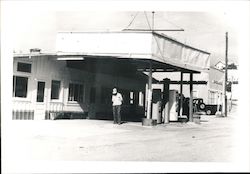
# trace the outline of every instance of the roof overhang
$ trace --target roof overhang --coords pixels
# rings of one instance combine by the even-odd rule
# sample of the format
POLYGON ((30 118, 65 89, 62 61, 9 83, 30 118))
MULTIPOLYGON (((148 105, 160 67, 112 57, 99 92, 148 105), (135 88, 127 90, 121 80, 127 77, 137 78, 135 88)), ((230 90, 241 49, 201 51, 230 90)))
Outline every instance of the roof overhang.
POLYGON ((210 63, 209 53, 182 43, 164 35, 153 32, 59 32, 57 35, 57 42, 56 46, 57 56, 82 56, 87 58, 110 59, 129 59, 139 63, 137 65, 152 61, 153 63, 153 69, 163 71, 171 68, 175 71, 191 72, 195 73, 209 69, 210 63))

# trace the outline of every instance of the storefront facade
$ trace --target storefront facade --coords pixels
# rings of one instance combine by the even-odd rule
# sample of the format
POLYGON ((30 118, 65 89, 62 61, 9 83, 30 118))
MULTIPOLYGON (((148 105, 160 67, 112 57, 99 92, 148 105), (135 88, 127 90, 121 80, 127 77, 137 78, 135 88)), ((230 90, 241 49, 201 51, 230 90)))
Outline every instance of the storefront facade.
MULTIPOLYGON (((42 52, 14 55, 13 90, 13 119, 50 119, 60 115, 69 117, 82 118, 99 118, 104 119, 108 115, 112 115, 111 93, 112 87, 117 87, 124 96, 124 112, 128 115, 140 115, 140 118, 145 117, 152 119, 152 85, 153 81, 152 72, 180 72, 189 75, 189 93, 193 96, 193 78, 195 74, 199 74, 203 70, 207 70, 210 64, 209 53, 192 47, 177 41, 164 35, 153 32, 79 32, 74 33, 70 32, 63 32, 57 34, 56 52, 51 54, 46 54, 42 52), (142 72, 148 72, 147 76, 142 72), (144 96, 147 91, 147 97, 144 96)), ((192 108, 190 114, 192 117, 192 108)))

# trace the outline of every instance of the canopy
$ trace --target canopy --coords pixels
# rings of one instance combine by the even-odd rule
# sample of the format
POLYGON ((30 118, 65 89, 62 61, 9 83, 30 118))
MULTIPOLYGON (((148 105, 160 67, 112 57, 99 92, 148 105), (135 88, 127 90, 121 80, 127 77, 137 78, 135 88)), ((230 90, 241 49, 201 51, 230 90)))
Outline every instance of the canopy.
POLYGON ((79 55, 107 57, 118 58, 145 59, 156 61, 165 64, 171 65, 182 68, 195 71, 200 71, 209 69, 210 63, 209 53, 192 47, 177 41, 165 35, 152 32, 126 32, 59 32, 57 36, 56 50, 58 55, 79 55))

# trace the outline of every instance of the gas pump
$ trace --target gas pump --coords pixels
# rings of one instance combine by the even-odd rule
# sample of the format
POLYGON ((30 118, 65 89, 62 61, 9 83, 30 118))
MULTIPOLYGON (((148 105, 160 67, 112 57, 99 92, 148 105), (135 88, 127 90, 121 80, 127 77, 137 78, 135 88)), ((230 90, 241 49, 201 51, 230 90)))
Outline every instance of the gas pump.
POLYGON ((160 123, 162 123, 161 110, 162 94, 162 93, 161 89, 153 89, 152 98, 152 119, 158 120, 157 121, 158 125, 160 123))
POLYGON ((169 86, 168 82, 170 81, 165 82, 167 83, 153 84, 152 85, 153 92, 152 97, 152 119, 158 120, 157 121, 157 123, 168 123, 169 121, 169 112, 170 114, 169 105, 169 86))
MULTIPOLYGON (((152 84, 152 108, 151 112, 152 118, 153 119, 157 121, 157 123, 168 123, 168 122, 173 120, 172 118, 170 121, 170 110, 169 103, 170 99, 169 92, 169 88, 170 80, 166 78, 160 83, 156 84, 152 84)), ((148 95, 147 93, 146 91, 146 95, 148 95)), ((174 101, 178 101, 177 99, 174 101)), ((178 97, 178 95, 175 96, 178 97)), ((178 108, 177 106, 176 108, 178 108)))
POLYGON ((179 99, 178 92, 177 90, 169 90, 169 111, 170 109, 169 121, 178 121, 178 105, 179 101, 178 103, 179 99))

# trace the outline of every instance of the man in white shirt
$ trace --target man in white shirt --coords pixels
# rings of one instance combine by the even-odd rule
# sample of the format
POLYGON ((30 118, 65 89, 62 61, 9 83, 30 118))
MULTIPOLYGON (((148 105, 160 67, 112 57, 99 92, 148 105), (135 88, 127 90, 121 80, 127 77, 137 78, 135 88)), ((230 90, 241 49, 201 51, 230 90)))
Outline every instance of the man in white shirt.
POLYGON ((121 122, 121 116, 120 111, 121 113, 121 107, 123 99, 121 94, 117 92, 117 89, 115 88, 113 89, 112 98, 113 114, 114 120, 114 124, 119 124, 120 126, 121 122))

